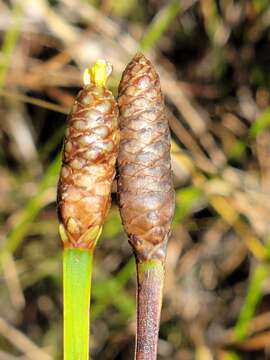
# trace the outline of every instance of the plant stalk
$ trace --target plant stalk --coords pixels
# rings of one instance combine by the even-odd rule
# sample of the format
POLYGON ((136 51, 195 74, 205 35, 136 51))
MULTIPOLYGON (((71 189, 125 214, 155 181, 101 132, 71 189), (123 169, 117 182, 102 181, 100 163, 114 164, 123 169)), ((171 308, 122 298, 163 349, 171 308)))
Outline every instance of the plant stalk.
POLYGON ((161 310, 164 279, 164 263, 161 261, 156 259, 154 260, 137 261, 137 328, 136 341, 135 360, 155 360, 157 357, 157 349, 160 318, 160 314, 161 310))
POLYGON ((63 261, 64 297, 64 360, 89 360, 89 342, 90 320, 90 303, 91 283, 93 252, 85 249, 68 248, 64 250, 63 261))

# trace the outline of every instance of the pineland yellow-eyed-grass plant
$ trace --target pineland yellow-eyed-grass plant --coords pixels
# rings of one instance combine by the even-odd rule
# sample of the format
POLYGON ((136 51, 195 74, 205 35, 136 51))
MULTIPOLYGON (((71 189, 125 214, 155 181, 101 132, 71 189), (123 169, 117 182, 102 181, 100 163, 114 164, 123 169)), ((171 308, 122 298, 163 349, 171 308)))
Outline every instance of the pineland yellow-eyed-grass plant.
POLYGON ((121 135, 118 163, 119 176, 118 181, 118 188, 120 211, 124 227, 129 237, 129 241, 133 248, 136 259, 137 269, 137 329, 135 359, 140 360, 152 360, 156 359, 163 285, 164 281, 164 267, 167 242, 174 210, 175 196, 173 187, 170 154, 170 135, 168 123, 165 113, 163 97, 161 90, 159 78, 152 64, 141 54, 137 54, 127 66, 120 81, 118 102, 119 108, 119 120, 121 135))
POLYGON ((64 315, 64 360, 87 360, 89 356, 89 327, 90 323, 89 314, 93 253, 95 246, 102 231, 102 226, 110 206, 112 181, 115 175, 115 165, 119 142, 118 117, 118 108, 112 93, 106 88, 106 81, 112 69, 110 64, 100 59, 90 70, 86 70, 84 74, 84 86, 77 96, 69 117, 64 142, 62 166, 58 186, 58 194, 57 199, 60 224, 59 229, 64 248, 63 259, 64 315))

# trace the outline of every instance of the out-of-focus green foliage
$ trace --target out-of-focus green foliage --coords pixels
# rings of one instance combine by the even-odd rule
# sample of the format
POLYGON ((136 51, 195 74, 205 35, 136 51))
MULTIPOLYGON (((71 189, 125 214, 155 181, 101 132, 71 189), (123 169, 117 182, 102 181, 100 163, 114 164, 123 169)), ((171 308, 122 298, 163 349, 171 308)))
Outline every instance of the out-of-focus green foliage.
POLYGON ((140 42, 140 47, 142 51, 148 51, 153 48, 162 35, 166 30, 170 24, 180 11, 181 9, 181 2, 178 0, 171 0, 171 1, 162 8, 161 8, 152 21, 149 25, 140 42))
POLYGON ((116 276, 108 278, 94 282, 93 295, 94 303, 91 310, 92 314, 92 318, 96 318, 103 313, 106 307, 112 304, 119 310, 119 316, 127 320, 134 314, 135 310, 135 299, 128 295, 123 289, 126 284, 130 278, 135 272, 135 263, 133 258, 131 258, 116 276))
POLYGON ((254 138, 256 138, 259 134, 270 126, 270 107, 267 107, 254 122, 251 127, 249 132, 251 137, 254 138))
POLYGON ((56 185, 59 174, 60 168, 61 158, 61 154, 59 154, 50 165, 47 170, 40 183, 36 193, 28 202, 22 210, 18 221, 6 238, 4 247, 4 251, 14 252, 23 239, 27 233, 31 224, 35 219, 38 214, 44 205, 44 198, 48 190, 56 185))
POLYGON ((242 340, 247 337, 250 323, 253 318, 255 314, 256 309, 263 295, 263 284, 266 279, 269 275, 269 266, 264 264, 259 264, 256 268, 251 274, 251 276, 248 287, 247 291, 247 295, 244 303, 241 309, 239 317, 234 329, 236 338, 238 340, 242 340))
POLYGON ((0 89, 4 86, 12 58, 12 55, 17 42, 20 35, 20 30, 22 18, 22 7, 19 1, 15 1, 13 8, 12 15, 12 25, 9 29, 5 34, 1 51, 0 68, 0 89))
POLYGON ((262 12, 266 10, 269 4, 269 1, 267 0, 253 0, 253 3, 255 8, 258 13, 262 12))
POLYGON ((113 13, 117 16, 129 16, 135 13, 136 13, 137 5, 138 0, 132 0, 128 1, 124 0, 117 0, 119 1, 115 1, 111 2, 111 9, 113 13))
POLYGON ((223 360, 239 360, 241 359, 237 353, 230 351, 226 352, 226 353, 223 358, 223 360))
POLYGON ((199 189, 192 186, 188 187, 186 187, 177 191, 176 196, 176 206, 174 219, 174 223, 175 225, 182 222, 185 218, 187 216, 204 200, 204 196, 202 191, 199 189))

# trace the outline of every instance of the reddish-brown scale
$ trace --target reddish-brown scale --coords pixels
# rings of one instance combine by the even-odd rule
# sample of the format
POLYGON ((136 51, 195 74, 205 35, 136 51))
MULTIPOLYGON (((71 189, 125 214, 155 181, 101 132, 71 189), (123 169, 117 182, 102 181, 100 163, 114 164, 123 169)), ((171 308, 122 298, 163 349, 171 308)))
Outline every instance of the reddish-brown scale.
POLYGON ((106 215, 109 209, 111 188, 112 182, 115 175, 115 165, 120 137, 118 126, 118 107, 112 94, 105 86, 87 85, 79 92, 68 119, 68 125, 64 141, 63 162, 58 187, 58 211, 60 222, 60 232, 65 247, 93 248, 101 230, 106 215))
POLYGON ((120 83, 118 101, 120 116, 120 125, 121 137, 118 161, 119 176, 118 183, 118 190, 121 216, 123 224, 138 260, 157 259, 164 261, 167 242, 174 210, 175 196, 173 187, 170 154, 170 136, 168 123, 165 113, 163 96, 161 91, 159 78, 152 64, 141 54, 137 54, 125 69, 120 83))

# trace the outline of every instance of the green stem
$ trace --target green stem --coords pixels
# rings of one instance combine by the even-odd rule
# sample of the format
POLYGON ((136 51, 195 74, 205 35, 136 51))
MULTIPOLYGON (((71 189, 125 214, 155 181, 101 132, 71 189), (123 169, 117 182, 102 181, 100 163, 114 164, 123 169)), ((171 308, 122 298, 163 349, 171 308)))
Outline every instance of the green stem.
POLYGON ((90 324, 89 313, 90 303, 91 281, 92 267, 93 253, 88 250, 80 249, 65 249, 63 257, 64 298, 64 360, 88 360, 89 356, 89 330, 90 324))
POLYGON ((161 309, 162 303, 162 298, 164 279, 164 265, 162 261, 158 260, 146 260, 141 262, 137 262, 137 326, 136 346, 135 357, 136 360, 155 360, 157 356, 157 348, 161 309))

